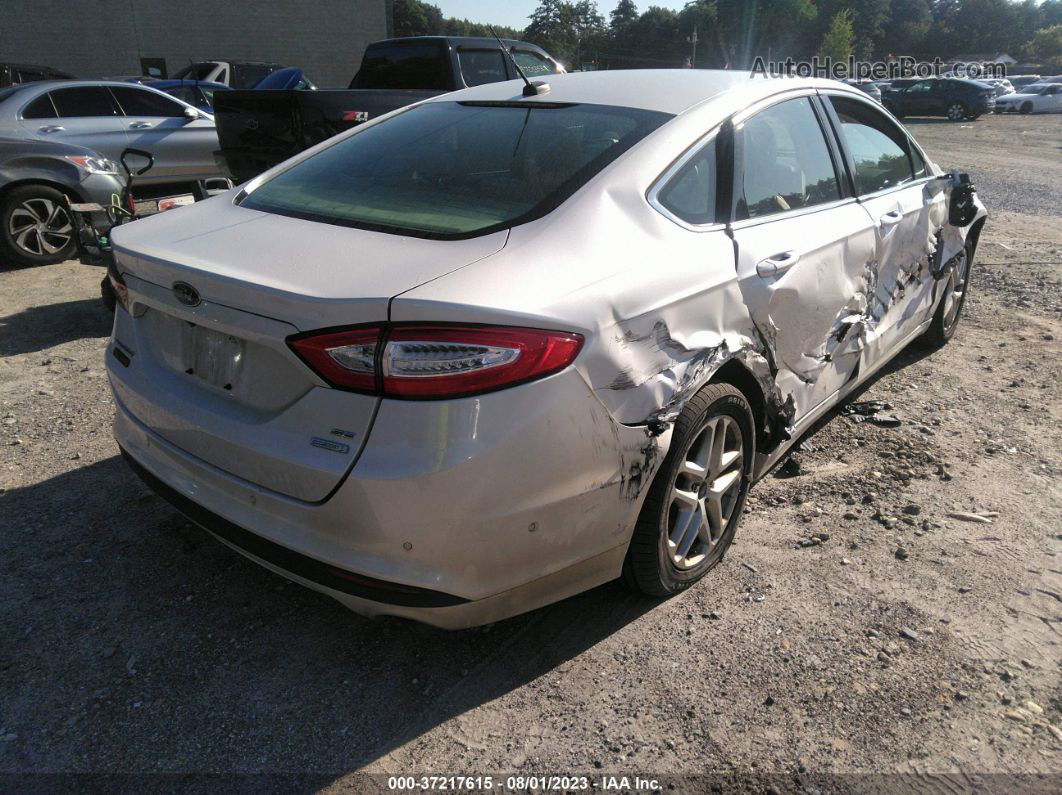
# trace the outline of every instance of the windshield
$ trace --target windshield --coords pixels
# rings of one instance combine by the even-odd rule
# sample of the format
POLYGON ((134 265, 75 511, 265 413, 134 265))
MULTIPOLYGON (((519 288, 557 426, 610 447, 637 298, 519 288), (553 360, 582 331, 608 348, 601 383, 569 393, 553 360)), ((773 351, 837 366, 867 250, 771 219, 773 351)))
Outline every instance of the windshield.
POLYGON ((669 119, 670 114, 627 108, 581 104, 436 102, 418 106, 351 135, 270 179, 245 196, 241 206, 267 212, 406 235, 447 238, 468 237, 526 222, 549 212, 614 159, 669 119))

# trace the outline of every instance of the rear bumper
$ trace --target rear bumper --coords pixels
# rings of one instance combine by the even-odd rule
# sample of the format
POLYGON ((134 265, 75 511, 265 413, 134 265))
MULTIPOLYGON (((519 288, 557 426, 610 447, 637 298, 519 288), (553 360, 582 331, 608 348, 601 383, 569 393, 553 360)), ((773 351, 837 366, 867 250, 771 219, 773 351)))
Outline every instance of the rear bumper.
POLYGON ((384 401, 361 459, 328 500, 314 504, 287 497, 231 475, 175 447, 138 420, 116 394, 115 436, 133 470, 176 508, 246 556, 288 578, 329 595, 363 615, 396 615, 447 628, 472 626, 525 612, 618 577, 635 518, 670 437, 650 438, 644 429, 616 425, 577 373, 570 370, 544 380, 479 398, 432 402, 384 401))

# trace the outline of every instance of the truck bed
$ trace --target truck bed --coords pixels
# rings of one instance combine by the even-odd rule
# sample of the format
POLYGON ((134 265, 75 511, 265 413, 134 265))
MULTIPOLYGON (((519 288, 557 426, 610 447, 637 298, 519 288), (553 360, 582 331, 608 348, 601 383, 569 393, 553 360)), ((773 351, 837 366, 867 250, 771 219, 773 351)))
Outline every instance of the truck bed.
POLYGON ((238 183, 244 182, 301 151, 358 124, 396 109, 442 93, 433 90, 235 90, 215 93, 214 110, 223 169, 238 183))

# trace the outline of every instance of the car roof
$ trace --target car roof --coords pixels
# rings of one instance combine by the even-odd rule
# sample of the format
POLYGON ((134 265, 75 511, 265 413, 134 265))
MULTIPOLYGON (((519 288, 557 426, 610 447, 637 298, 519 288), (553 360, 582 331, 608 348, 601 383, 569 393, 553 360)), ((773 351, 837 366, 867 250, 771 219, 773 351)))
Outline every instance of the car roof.
POLYGON ((521 94, 522 82, 518 80, 486 84, 437 97, 430 101, 515 101, 533 103, 579 103, 625 107, 662 112, 676 115, 697 105, 725 94, 738 96, 748 103, 785 91, 801 88, 812 88, 848 91, 860 96, 863 92, 834 80, 787 77, 771 78, 752 75, 746 71, 674 69, 651 69, 578 72, 559 75, 549 75, 534 82, 546 82, 551 87, 548 92, 524 99, 521 94))
MULTIPOLYGON (((470 44, 493 47, 497 47, 497 39, 489 37, 432 35, 397 37, 372 42, 369 47, 386 45, 391 46, 395 45, 414 44, 420 42, 443 42, 457 45, 470 44)), ((523 45, 538 48, 537 45, 522 40, 502 37, 501 42, 511 45, 523 45)))

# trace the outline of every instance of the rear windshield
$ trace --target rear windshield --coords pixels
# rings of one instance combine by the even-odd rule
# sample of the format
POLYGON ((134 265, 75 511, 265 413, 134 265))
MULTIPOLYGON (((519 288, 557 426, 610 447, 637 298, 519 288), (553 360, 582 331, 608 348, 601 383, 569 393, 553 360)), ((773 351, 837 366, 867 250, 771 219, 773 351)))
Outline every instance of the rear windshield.
POLYGON ((450 238, 468 237, 523 223, 549 212, 614 159, 672 117, 668 114, 628 108, 581 104, 436 102, 414 107, 376 125, 368 126, 272 178, 244 197, 241 206, 273 213, 412 236, 450 238))
POLYGON ((368 47, 359 71, 350 85, 350 89, 429 90, 450 90, 454 88, 448 54, 442 41, 411 44, 388 44, 368 47))

